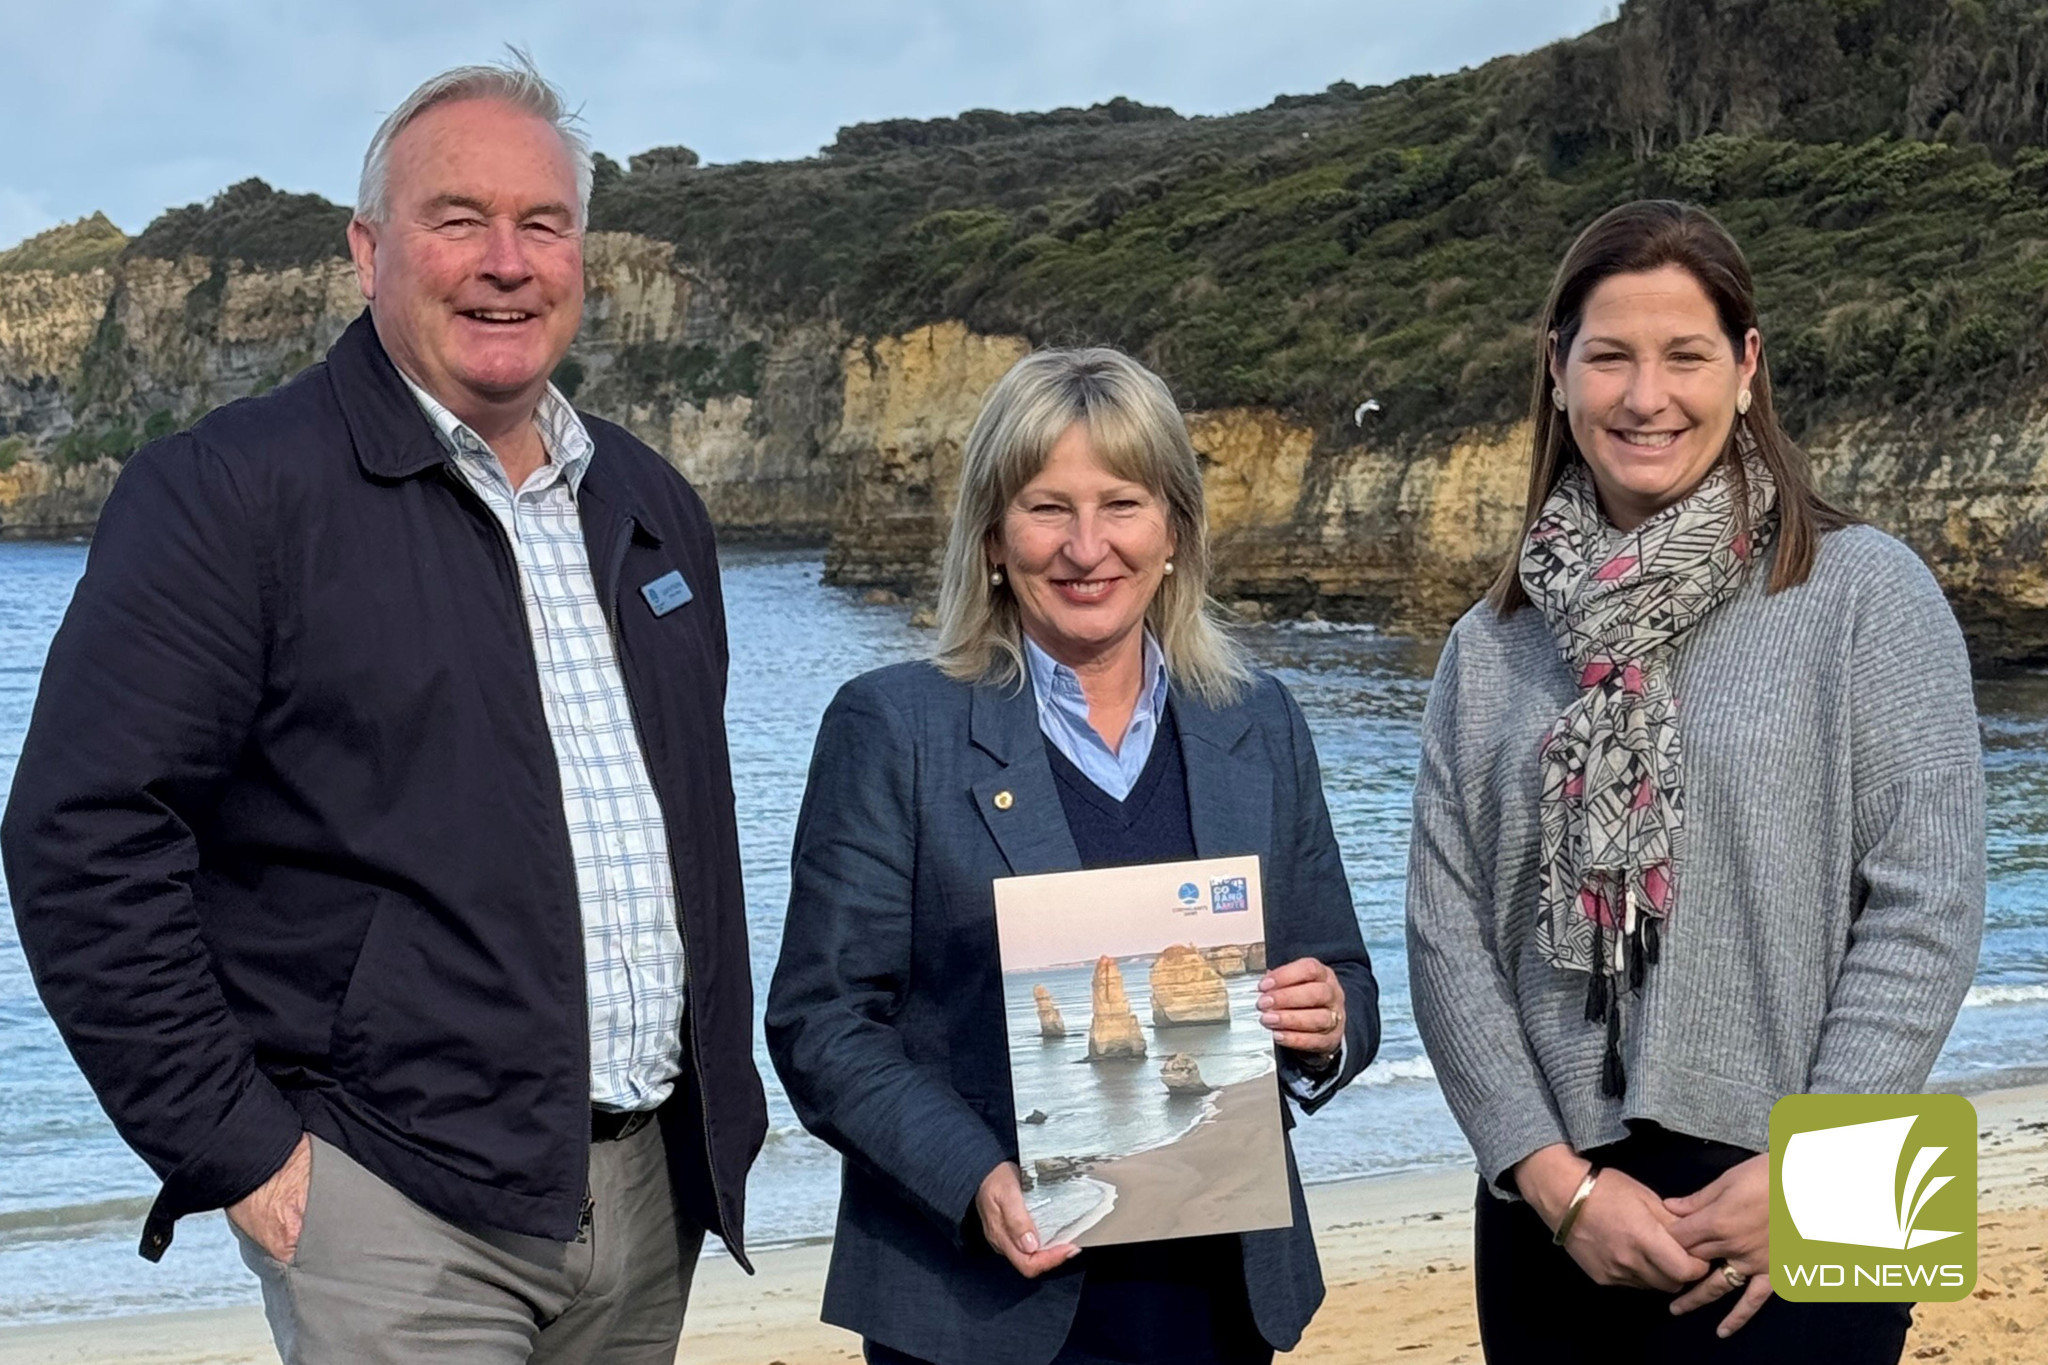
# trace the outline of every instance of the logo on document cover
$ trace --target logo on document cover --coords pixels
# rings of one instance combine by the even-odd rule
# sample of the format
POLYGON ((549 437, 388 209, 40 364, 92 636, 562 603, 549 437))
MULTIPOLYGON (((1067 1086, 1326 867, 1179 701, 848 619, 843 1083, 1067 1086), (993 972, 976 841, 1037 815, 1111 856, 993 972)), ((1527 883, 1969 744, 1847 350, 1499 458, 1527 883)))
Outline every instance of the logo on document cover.
POLYGON ((1247 912, 1249 908, 1248 880, 1242 876, 1212 879, 1210 884, 1212 908, 1215 913, 1247 912))
POLYGON ((1780 1100, 1771 1113, 1771 1280, 1773 1290, 1790 1301, 1955 1301, 1967 1295, 1976 1280, 1977 1114, 1965 1098, 1952 1095, 1794 1095, 1780 1100))

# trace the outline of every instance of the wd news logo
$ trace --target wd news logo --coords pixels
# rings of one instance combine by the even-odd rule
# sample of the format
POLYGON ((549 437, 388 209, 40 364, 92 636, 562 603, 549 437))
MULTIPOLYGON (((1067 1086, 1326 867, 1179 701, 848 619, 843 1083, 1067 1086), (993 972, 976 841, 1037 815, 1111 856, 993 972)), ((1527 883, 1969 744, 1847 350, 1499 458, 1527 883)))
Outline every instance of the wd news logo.
POLYGON ((1794 1095, 1780 1100, 1771 1113, 1771 1288, 1792 1301, 1955 1301, 1967 1295, 1976 1281, 1977 1134, 1975 1110, 1965 1098, 1951 1095, 1794 1095))

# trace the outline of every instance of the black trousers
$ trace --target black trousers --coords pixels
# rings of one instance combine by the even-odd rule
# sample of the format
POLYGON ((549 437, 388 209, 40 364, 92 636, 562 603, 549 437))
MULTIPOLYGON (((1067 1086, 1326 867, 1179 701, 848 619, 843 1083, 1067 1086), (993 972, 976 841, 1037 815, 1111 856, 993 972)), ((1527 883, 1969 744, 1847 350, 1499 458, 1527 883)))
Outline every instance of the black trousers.
MULTIPOLYGON (((1779 1362, 1839 1362, 1843 1365, 1897 1365, 1912 1321, 1909 1304, 1800 1304, 1773 1297, 1732 1338, 1718 1339, 1714 1331, 1738 1299, 1732 1294, 1680 1317, 1669 1314, 1673 1296, 1650 1290, 1597 1286, 1551 1238, 1550 1230, 1526 1203, 1505 1201, 1490 1193, 1482 1180, 1477 1198, 1475 1273, 1481 1338, 1488 1365, 1546 1365, 1550 1362, 1644 1361, 1662 1365, 1775 1365, 1779 1362)), ((1748 1151, 1643 1125, 1622 1142, 1585 1154, 1596 1164, 1621 1170, 1665 1198, 1692 1193, 1754 1154, 1748 1151)))
MULTIPOLYGON (((1080 1305, 1066 1341, 1049 1365, 1271 1365, 1273 1350, 1259 1334, 1250 1312, 1238 1237, 1216 1236, 1085 1250, 1081 1253, 1085 1276, 1080 1305)), ((930 1365, 878 1342, 863 1343, 868 1365, 930 1365)))

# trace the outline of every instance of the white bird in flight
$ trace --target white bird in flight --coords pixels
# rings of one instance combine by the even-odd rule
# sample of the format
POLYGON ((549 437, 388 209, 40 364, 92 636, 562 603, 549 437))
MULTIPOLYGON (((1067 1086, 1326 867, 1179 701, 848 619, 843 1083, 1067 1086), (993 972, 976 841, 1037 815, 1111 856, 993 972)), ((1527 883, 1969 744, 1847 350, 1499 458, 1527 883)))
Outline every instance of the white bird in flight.
POLYGON ((1359 404, 1354 411, 1354 425, 1362 427, 1367 414, 1375 414, 1381 411, 1381 403, 1375 398, 1368 398, 1359 404))

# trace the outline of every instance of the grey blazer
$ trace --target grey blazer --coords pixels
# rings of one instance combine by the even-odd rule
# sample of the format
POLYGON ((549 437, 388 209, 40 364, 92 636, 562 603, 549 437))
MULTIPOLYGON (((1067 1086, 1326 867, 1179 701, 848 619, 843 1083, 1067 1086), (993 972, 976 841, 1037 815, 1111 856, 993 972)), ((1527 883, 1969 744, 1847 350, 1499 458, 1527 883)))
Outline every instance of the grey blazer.
MULTIPOLYGON (((1045 1365, 1062 1346, 1078 1304, 1087 1255, 1035 1281, 1023 1278, 983 1241, 972 1201, 987 1172, 1017 1154, 992 888, 995 878, 1079 868, 1028 688, 970 687, 921 662, 877 670, 845 684, 822 720, 794 845, 790 906, 766 1015, 768 1048, 800 1120, 845 1156, 841 1205, 823 1306, 823 1319, 938 1365, 1045 1365)), ((1323 798, 1315 753, 1299 708, 1275 679, 1259 674, 1242 701, 1219 710, 1172 689, 1197 849, 1201 856, 1261 855, 1271 963, 1315 956, 1335 969, 1346 993, 1348 1026, 1343 1084, 1371 1061, 1379 1041, 1377 993, 1323 798)), ((1324 1287, 1289 1144, 1294 1226, 1241 1235, 1248 1296, 1260 1333, 1279 1350, 1293 1347, 1321 1301, 1324 1287)))

